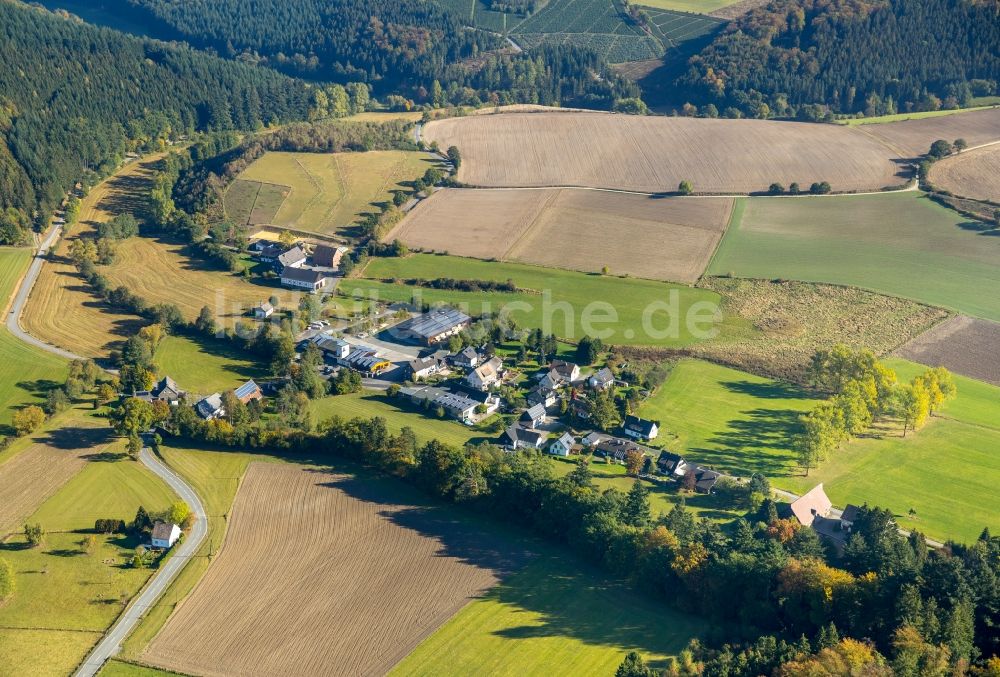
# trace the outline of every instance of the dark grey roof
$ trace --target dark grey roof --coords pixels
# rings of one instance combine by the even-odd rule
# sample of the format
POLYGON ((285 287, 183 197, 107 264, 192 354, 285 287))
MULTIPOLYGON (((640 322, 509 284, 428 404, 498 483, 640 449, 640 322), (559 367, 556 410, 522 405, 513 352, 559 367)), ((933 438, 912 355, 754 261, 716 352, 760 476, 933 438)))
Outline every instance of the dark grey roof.
POLYGON ((154 525, 151 534, 151 538, 156 540, 169 541, 172 530, 173 524, 158 521, 154 525))
POLYGON ((433 310, 420 316, 405 321, 395 328, 406 331, 425 339, 432 338, 453 329, 458 326, 469 322, 471 318, 457 309, 449 308, 442 308, 433 310))
POLYGON ((859 507, 853 504, 848 504, 845 508, 842 513, 841 519, 848 522, 852 522, 856 521, 859 509, 859 507))
POLYGON ((279 263, 285 266, 289 266, 306 260, 307 256, 304 250, 300 246, 296 246, 281 254, 278 258, 279 263))
POLYGON ((652 428, 657 424, 653 421, 642 419, 633 415, 627 415, 624 420, 623 425, 624 429, 636 432, 646 437, 652 432, 652 428))
POLYGON ((285 268, 281 274, 282 280, 288 280, 300 282, 306 282, 314 284, 322 279, 330 277, 329 272, 303 268, 285 268))
POLYGON ((592 374, 591 378, 600 383, 612 383, 614 380, 614 376, 610 369, 605 367, 592 374))
POLYGON ((532 406, 527 409, 522 413, 521 420, 532 421, 543 419, 546 415, 546 410, 543 404, 539 403, 532 406))
POLYGON ((517 441, 521 441, 531 445, 536 446, 547 437, 547 433, 533 429, 518 425, 513 425, 506 429, 504 434, 507 440, 512 444, 517 441))
POLYGON ((657 460, 657 465, 661 470, 662 472, 673 473, 681 466, 685 464, 684 460, 680 455, 664 450, 660 454, 657 460))

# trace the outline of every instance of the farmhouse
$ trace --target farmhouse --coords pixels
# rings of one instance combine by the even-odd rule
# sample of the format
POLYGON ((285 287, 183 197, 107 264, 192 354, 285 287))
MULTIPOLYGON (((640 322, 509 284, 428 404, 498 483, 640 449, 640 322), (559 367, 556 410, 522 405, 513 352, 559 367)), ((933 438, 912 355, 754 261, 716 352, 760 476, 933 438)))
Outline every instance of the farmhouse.
POLYGON ((568 432, 562 434, 560 437, 551 443, 547 450, 549 454, 565 457, 570 455, 575 448, 579 448, 574 437, 568 432))
POLYGON ((519 419, 521 423, 533 428, 537 427, 544 423, 547 415, 545 406, 539 403, 532 406, 524 411, 519 419))
POLYGON ((414 340, 426 345, 433 345, 459 333, 470 324, 471 318, 457 309, 449 308, 440 308, 411 319, 406 320, 393 328, 394 333, 402 338, 414 340))
POLYGON ((150 391, 136 393, 135 397, 148 402, 162 401, 172 406, 177 406, 185 393, 179 388, 174 380, 167 375, 154 385, 150 391))
POLYGON ((840 520, 841 528, 846 531, 850 532, 857 518, 859 510, 858 506, 849 503, 842 512, 840 520))
POLYGON ((499 357, 494 357, 489 360, 478 367, 468 374, 465 379, 469 386, 481 390, 485 390, 499 381, 501 375, 502 361, 499 357))
POLYGON ((313 292, 320 290, 326 286, 330 277, 328 272, 318 270, 302 268, 289 267, 284 269, 281 275, 281 284, 287 287, 297 289, 304 289, 313 292))
POLYGON ((339 268, 339 264, 342 257, 347 250, 347 247, 334 247, 323 244, 319 244, 314 247, 312 258, 312 262, 315 266, 331 268, 339 268))
POLYGON ((612 386, 614 382, 614 376, 610 369, 606 367, 604 367, 590 376, 588 380, 588 384, 592 389, 599 390, 604 390, 612 386))
POLYGON ((236 389, 235 389, 234 393, 237 399, 244 404, 248 404, 250 401, 262 399, 263 395, 260 387, 251 379, 236 389))
POLYGON ((500 439, 499 445, 512 450, 523 449, 536 449, 541 448, 544 444, 548 434, 546 432, 524 427, 520 424, 511 426, 505 430, 500 439))
POLYGON ((627 415, 622 425, 622 430, 625 435, 634 439, 646 439, 651 440, 656 438, 658 434, 658 426, 656 422, 639 418, 633 415, 627 415))
POLYGON ((206 420, 211 420, 219 418, 226 414, 222 401, 222 397, 220 393, 215 393, 197 402, 195 406, 195 410, 198 416, 206 420))
POLYGON ((804 526, 811 526, 817 517, 824 518, 828 516, 832 508, 832 503, 825 493, 822 482, 808 492, 791 503, 789 507, 793 516, 804 526))
POLYGON ((172 547, 177 541, 181 534, 181 529, 175 524, 168 523, 157 521, 153 527, 151 535, 151 544, 153 548, 168 549, 172 547))
POLYGON ((274 312, 274 306, 268 302, 262 302, 253 308, 253 317, 256 319, 268 319, 274 312))
POLYGON ((276 266, 281 273, 287 268, 298 268, 303 266, 307 258, 306 252, 299 246, 297 245, 277 256, 276 266))
POLYGON ((258 241, 257 245, 262 242, 256 250, 257 252, 256 256, 259 261, 263 263, 273 264, 277 262, 279 257, 284 253, 283 248, 279 245, 262 241, 258 241))

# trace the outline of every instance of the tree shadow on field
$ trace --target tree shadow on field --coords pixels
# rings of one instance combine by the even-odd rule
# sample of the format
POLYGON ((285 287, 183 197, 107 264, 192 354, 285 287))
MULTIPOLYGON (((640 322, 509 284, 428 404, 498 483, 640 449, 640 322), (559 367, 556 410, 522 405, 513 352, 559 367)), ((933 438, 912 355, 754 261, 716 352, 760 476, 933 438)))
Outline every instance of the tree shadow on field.
MULTIPOLYGON (((57 449, 68 450, 74 450, 93 447, 110 443, 115 433, 109 428, 97 428, 67 427, 52 430, 39 438, 38 442, 57 449)), ((100 458, 101 454, 90 454, 96 460, 105 460, 100 458)))
POLYGON ((734 419, 727 422, 724 429, 708 439, 708 448, 691 448, 692 457, 718 470, 744 475, 756 472, 772 477, 779 476, 789 476, 794 470, 795 455, 793 449, 793 439, 798 430, 801 412, 793 409, 757 408, 741 412, 744 418, 734 419))
POLYGON ((594 568, 568 551, 540 542, 522 532, 471 516, 453 507, 433 502, 408 485, 394 479, 364 476, 338 476, 320 485, 343 491, 353 498, 380 506, 378 514, 393 524, 436 540, 440 545, 436 557, 455 558, 466 564, 493 571, 503 582, 483 594, 483 598, 498 602, 503 610, 514 610, 510 625, 493 633, 507 639, 563 637, 591 645, 617 649, 633 647, 646 654, 674 654, 703 629, 701 623, 674 612, 661 603, 636 593, 626 583, 594 568))

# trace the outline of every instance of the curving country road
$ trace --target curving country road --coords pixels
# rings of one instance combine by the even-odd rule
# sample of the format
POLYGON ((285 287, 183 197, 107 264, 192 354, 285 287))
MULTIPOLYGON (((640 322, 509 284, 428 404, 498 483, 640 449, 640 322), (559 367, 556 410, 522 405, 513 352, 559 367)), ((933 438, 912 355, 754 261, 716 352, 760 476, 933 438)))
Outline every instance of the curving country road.
POLYGON ((195 517, 194 524, 169 557, 109 630, 75 673, 76 677, 91 677, 97 674, 108 659, 117 654, 123 641, 138 624, 148 609, 152 607, 202 544, 207 534, 207 518, 203 504, 193 489, 179 476, 155 457, 148 448, 143 448, 139 457, 143 464, 168 484, 188 505, 195 517))
POLYGON ((24 306, 38 277, 49 250, 51 249, 62 233, 62 227, 53 227, 40 245, 24 277, 11 305, 6 320, 7 329, 21 341, 46 351, 71 360, 84 359, 83 357, 45 342, 25 332, 20 325, 20 320, 24 306))

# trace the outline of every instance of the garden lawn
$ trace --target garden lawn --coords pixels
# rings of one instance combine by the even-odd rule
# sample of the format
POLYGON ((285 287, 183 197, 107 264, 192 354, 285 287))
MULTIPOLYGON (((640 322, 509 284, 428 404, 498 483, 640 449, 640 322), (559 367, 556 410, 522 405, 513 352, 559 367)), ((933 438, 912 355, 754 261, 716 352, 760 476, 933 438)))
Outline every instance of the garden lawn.
POLYGON ((9 561, 15 570, 16 592, 0 609, 0 664, 12 674, 68 674, 74 669, 152 573, 152 569, 134 569, 124 565, 137 543, 122 535, 98 535, 96 550, 92 554, 83 553, 78 544, 88 533, 71 530, 93 526, 94 515, 132 520, 140 504, 151 512, 165 510, 175 498, 166 486, 140 464, 129 460, 95 460, 42 505, 27 521, 31 523, 41 523, 46 532, 42 545, 30 549, 20 534, 0 544, 0 556, 9 561), (42 655, 46 665, 42 672, 38 657, 42 655))
POLYGON ((236 349, 226 341, 184 336, 166 336, 158 347, 154 359, 158 377, 169 376, 177 382, 180 388, 193 393, 206 394, 235 388, 250 379, 257 379, 267 376, 266 370, 256 363, 251 356, 236 349))
POLYGON ((521 675, 564 674, 612 675, 629 650, 636 650, 654 667, 664 667, 666 656, 676 655, 690 639, 705 632, 707 626, 697 618, 676 612, 630 588, 627 584, 610 579, 568 555, 544 551, 530 565, 467 606, 423 642, 389 673, 394 676, 458 674, 521 675))
MULTIPOLYGON (((869 435, 844 444, 807 477, 796 464, 791 445, 797 414, 815 405, 793 387, 705 362, 685 359, 677 364, 667 381, 639 412, 642 416, 661 420, 661 443, 692 461, 743 475, 760 471, 770 478, 774 486, 801 494, 821 481, 835 505, 870 503, 893 510, 902 527, 919 530, 936 539, 974 540, 985 525, 1000 529, 1000 497, 994 489, 1000 484, 1000 471, 993 452, 1000 447, 1000 388, 957 376, 958 396, 920 430, 903 438, 897 421, 881 422, 869 435)), ((886 362, 898 371, 901 381, 910 379, 925 368, 899 359, 886 362)))
POLYGON ((398 403, 389 399, 380 391, 364 391, 358 393, 326 397, 312 401, 312 414, 314 423, 318 423, 335 415, 347 419, 359 417, 368 419, 378 416, 384 418, 390 431, 395 434, 404 426, 411 427, 420 444, 435 439, 451 445, 462 446, 474 438, 483 436, 474 429, 449 419, 439 419, 433 416, 432 412, 425 412, 400 399, 398 403))
MULTIPOLYGON (((64 381, 67 374, 66 362, 61 358, 26 344, 10 334, 5 325, 0 325, 0 436, 13 434, 10 425, 14 411, 26 405, 43 403, 48 390, 64 381)), ((33 252, 26 248, 12 248, 0 247, 0 309, 5 309, 14 293, 16 285, 29 266, 33 252)))
POLYGON ((564 339, 577 340, 585 335, 599 336, 609 343, 677 347, 697 342, 693 331, 718 329, 723 335, 750 333, 749 323, 738 318, 721 316, 721 297, 715 292, 662 282, 606 276, 511 263, 493 262, 439 255, 417 254, 402 258, 374 258, 364 271, 365 279, 347 279, 340 284, 340 293, 357 298, 375 297, 388 302, 409 302, 415 297, 432 304, 441 302, 458 305, 474 316, 504 312, 521 327, 542 329, 564 339), (465 280, 513 281, 520 292, 467 292, 435 289, 385 282, 379 280, 434 279, 443 277, 465 280), (702 319, 693 326, 687 319, 702 319), (715 311, 723 318, 715 323, 715 311))
POLYGON ((924 194, 912 191, 874 195, 790 198, 745 198, 737 201, 730 227, 710 265, 708 274, 770 279, 782 278, 856 286, 955 310, 981 318, 1000 321, 1000 238, 979 232, 979 226, 928 199, 924 194))

